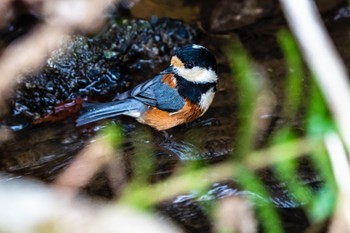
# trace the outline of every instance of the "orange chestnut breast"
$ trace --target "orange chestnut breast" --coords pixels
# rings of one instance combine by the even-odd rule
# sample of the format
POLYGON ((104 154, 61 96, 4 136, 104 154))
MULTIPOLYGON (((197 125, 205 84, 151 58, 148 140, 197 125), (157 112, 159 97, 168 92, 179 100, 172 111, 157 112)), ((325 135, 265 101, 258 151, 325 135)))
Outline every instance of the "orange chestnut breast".
POLYGON ((155 107, 152 107, 147 111, 140 117, 138 119, 139 122, 150 125, 158 130, 165 130, 187 122, 189 122, 201 116, 203 111, 200 107, 188 101, 187 99, 183 108, 176 112, 170 113, 166 111, 161 110, 155 107))

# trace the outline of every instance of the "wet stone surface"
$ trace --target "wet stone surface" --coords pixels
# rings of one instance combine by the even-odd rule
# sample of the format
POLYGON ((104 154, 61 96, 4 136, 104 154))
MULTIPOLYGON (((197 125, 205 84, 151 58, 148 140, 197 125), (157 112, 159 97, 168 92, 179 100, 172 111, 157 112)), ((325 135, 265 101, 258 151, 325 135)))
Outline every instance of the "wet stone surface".
POLYGON ((46 124, 24 130, 25 131, 14 132, 11 139, 0 145, 0 170, 13 175, 35 177, 44 181, 52 181, 60 171, 66 167, 78 152, 84 146, 85 142, 84 138, 81 132, 74 129, 71 124, 67 124, 67 122, 61 122, 48 125, 46 124))

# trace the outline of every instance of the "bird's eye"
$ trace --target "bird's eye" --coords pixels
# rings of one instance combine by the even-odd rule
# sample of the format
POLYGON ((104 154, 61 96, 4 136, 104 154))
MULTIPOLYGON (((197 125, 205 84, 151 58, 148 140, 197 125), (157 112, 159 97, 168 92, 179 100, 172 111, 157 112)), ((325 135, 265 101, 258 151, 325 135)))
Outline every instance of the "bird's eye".
POLYGON ((186 68, 190 69, 194 67, 194 63, 191 62, 187 62, 186 64, 186 68))

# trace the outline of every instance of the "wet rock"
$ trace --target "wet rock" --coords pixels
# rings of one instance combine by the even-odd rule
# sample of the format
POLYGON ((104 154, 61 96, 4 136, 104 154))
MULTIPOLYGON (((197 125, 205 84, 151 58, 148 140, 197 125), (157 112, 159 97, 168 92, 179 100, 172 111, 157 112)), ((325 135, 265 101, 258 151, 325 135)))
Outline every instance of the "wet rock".
POLYGON ((176 1, 168 0, 122 0, 118 5, 119 12, 125 14, 130 15, 135 18, 140 18, 149 19, 154 16, 161 17, 167 17, 175 19, 181 19, 187 22, 192 22, 198 19, 200 11, 197 1, 181 0, 176 1))
MULTIPOLYGON (((201 2, 201 20, 205 29, 213 33, 226 33, 249 25, 262 23, 265 19, 277 21, 284 21, 284 17, 279 5, 278 1, 274 0, 236 0, 232 1, 228 0, 221 0, 217 1, 201 2)), ((342 0, 338 0, 334 1, 330 0, 314 0, 320 12, 324 13, 325 12, 333 9, 346 1, 342 0)))
POLYGON ((83 98, 98 99, 109 99, 114 97, 116 93, 124 90, 133 81, 138 82, 149 78, 168 65, 172 51, 185 44, 195 42, 197 38, 197 30, 179 21, 165 18, 161 19, 153 18, 149 21, 141 20, 124 20, 120 22, 112 20, 107 24, 104 30, 94 37, 76 36, 62 44, 61 48, 54 52, 52 56, 40 72, 29 74, 20 84, 9 104, 12 116, 6 116, 6 123, 10 125, 29 124, 33 122, 52 121, 65 118, 67 114, 78 110, 83 98))
POLYGON ((218 33, 226 32, 232 30, 237 29, 242 27, 253 23, 264 17, 272 12, 276 4, 273 0, 237 0, 233 1, 227 0, 221 0, 219 1, 212 1, 213 6, 206 8, 202 7, 202 17, 206 26, 211 32, 218 33), (210 19, 208 21, 204 19, 210 19), (210 15, 210 17, 207 16, 210 15))

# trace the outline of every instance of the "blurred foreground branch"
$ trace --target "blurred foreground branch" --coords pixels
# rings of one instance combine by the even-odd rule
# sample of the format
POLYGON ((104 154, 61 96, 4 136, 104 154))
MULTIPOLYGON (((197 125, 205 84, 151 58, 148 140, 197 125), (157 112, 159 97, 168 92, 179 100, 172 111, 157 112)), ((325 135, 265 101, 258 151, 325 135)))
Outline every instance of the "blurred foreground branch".
POLYGON ((112 146, 108 141, 101 137, 97 137, 94 142, 85 147, 77 156, 72 163, 68 167, 65 171, 58 176, 55 183, 59 187, 69 188, 71 192, 76 193, 80 191, 80 189, 87 185, 94 175, 98 172, 100 168, 112 161, 115 152, 112 146))
POLYGON ((333 217, 329 232, 331 233, 340 232, 350 232, 350 201, 349 197, 350 193, 350 187, 349 183, 350 177, 350 169, 347 160, 347 155, 340 138, 335 134, 331 134, 333 135, 328 135, 325 139, 325 143, 330 155, 331 162, 339 191, 339 198, 337 204, 336 212, 333 217))
POLYGON ((182 231, 169 222, 164 219, 160 222, 159 217, 148 214, 128 207, 89 200, 79 197, 73 199, 66 193, 51 189, 46 186, 23 179, 11 179, 5 180, 5 177, 0 176, 0 204, 2 208, 0 210, 0 232, 27 233, 49 232, 72 233, 94 233, 98 232, 111 233, 121 232, 126 233, 151 232, 154 233, 181 233, 182 231))
POLYGON ((300 45, 305 58, 311 69, 314 73, 317 81, 334 115, 340 131, 346 144, 347 149, 350 150, 350 105, 350 87, 347 76, 345 67, 334 47, 332 42, 327 33, 323 25, 319 15, 314 1, 306 0, 291 1, 289 0, 280 0, 288 22, 300 45))
POLYGON ((247 233, 254 233, 258 232, 258 224, 254 215, 253 206, 250 202, 239 197, 227 197, 220 200, 216 210, 215 217, 216 221, 215 222, 216 232, 226 232, 247 233))
POLYGON ((0 59, 0 72, 1 76, 0 89, 0 109, 4 112, 4 102, 9 96, 13 87, 17 82, 23 72, 33 71, 37 70, 50 54, 54 50, 60 45, 65 37, 78 30, 89 31, 97 28, 103 22, 106 11, 114 1, 112 0, 77 0, 73 1, 65 0, 55 0, 53 1, 43 1, 44 7, 45 23, 39 25, 24 38, 19 39, 6 48, 0 59))

